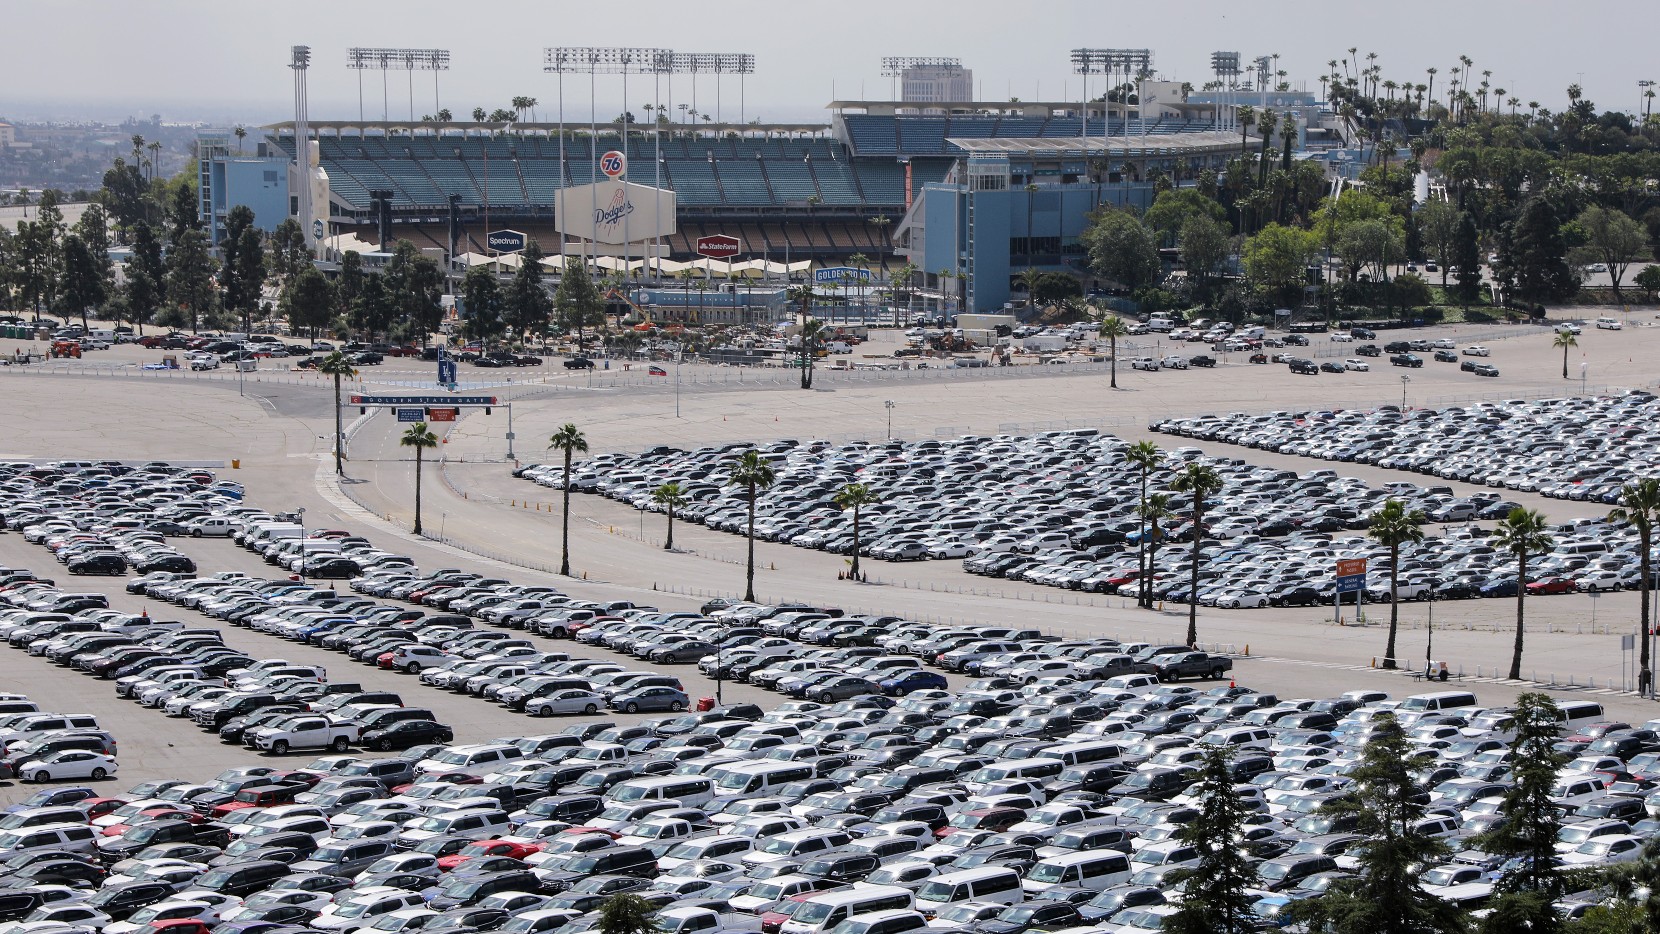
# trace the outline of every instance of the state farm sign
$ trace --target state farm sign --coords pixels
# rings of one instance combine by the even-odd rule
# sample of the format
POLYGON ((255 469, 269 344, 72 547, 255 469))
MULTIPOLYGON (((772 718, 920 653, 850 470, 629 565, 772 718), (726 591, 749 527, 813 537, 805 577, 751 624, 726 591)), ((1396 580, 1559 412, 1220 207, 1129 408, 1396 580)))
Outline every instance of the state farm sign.
POLYGON ((711 235, 698 238, 695 242, 695 252, 701 256, 713 259, 729 259, 741 252, 742 243, 739 238, 728 235, 711 235))

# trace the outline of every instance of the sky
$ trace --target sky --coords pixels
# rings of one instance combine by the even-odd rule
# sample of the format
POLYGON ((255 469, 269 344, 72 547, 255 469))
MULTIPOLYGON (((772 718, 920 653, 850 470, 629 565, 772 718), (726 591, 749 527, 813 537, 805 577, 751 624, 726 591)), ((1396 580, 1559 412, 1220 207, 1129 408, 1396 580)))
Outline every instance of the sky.
MULTIPOLYGON (((1436 97, 1462 54, 1513 96, 1559 110, 1575 81, 1601 109, 1637 109, 1639 79, 1660 78, 1660 62, 1652 55, 1652 0, 1395 0, 1379 3, 1296 0, 1182 0, 1178 3, 1066 0, 991 3, 984 0, 839 0, 833 3, 654 0, 496 0, 492 2, 333 0, 0 0, 0 29, 11 36, 0 59, 0 120, 110 120, 159 112, 168 121, 259 124, 292 117, 291 45, 311 45, 310 112, 314 120, 358 117, 358 74, 344 67, 349 46, 447 48, 453 64, 438 80, 438 102, 460 116, 480 105, 493 111, 518 95, 537 97, 544 116, 553 110, 558 85, 541 67, 544 46, 635 46, 690 52, 748 52, 756 55, 756 73, 743 82, 745 117, 773 121, 825 121, 831 99, 887 99, 891 83, 879 71, 883 56, 951 56, 971 69, 985 100, 1075 99, 1082 89, 1067 60, 1075 46, 1148 48, 1160 76, 1202 85, 1208 78, 1212 50, 1240 51, 1246 58, 1275 53, 1293 85, 1317 90, 1328 60, 1376 52, 1386 80, 1427 82, 1425 68, 1437 66, 1436 97)), ((622 109, 622 80, 603 76, 594 91, 602 121, 622 109)), ((588 118, 588 78, 566 77, 566 118, 588 118)), ((408 75, 398 71, 391 81, 389 108, 395 119, 409 117, 408 75)), ((364 73, 364 110, 374 116, 383 108, 379 73, 364 73)), ((416 74, 415 115, 435 111, 431 75, 416 74)), ((723 116, 736 120, 739 82, 730 77, 720 86, 723 116)), ((699 110, 712 110, 713 78, 698 81, 699 110)), ((629 81, 635 112, 650 84, 637 76, 629 81)), ((673 97, 689 100, 690 79, 678 78, 673 97)))

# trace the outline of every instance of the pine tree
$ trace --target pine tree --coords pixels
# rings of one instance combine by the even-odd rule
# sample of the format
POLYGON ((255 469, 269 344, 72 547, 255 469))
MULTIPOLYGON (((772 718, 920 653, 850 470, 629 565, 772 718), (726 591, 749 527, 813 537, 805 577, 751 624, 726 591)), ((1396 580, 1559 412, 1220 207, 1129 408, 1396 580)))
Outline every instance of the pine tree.
POLYGON ((1457 231, 1452 251, 1452 263, 1456 268, 1456 293, 1462 306, 1467 310, 1470 303, 1479 298, 1482 274, 1478 232, 1473 217, 1467 212, 1460 212, 1457 231))
POLYGON ((64 308, 67 313, 80 317, 83 327, 88 326, 88 311, 102 306, 108 296, 101 265, 78 233, 70 233, 63 240, 63 264, 61 288, 64 308))
POLYGON ((499 337, 503 329, 501 291, 496 280, 496 275, 490 268, 481 265, 470 268, 462 281, 462 291, 465 313, 463 327, 468 338, 480 341, 487 346, 499 337))
POLYGON ((1561 219, 1547 197, 1535 196, 1526 203, 1511 229, 1505 264, 1514 278, 1517 297, 1530 302, 1556 301, 1571 295, 1578 289, 1578 280, 1567 259, 1567 244, 1561 229, 1561 219))
POLYGON ((142 326, 152 319, 165 298, 165 270, 159 244, 150 225, 141 220, 132 226, 132 257, 126 268, 126 296, 129 315, 142 334, 142 326))
POLYGON ((1520 868, 1504 877, 1501 887, 1515 891, 1528 891, 1553 896, 1559 894, 1560 881, 1553 867, 1557 837, 1562 822, 1551 795, 1558 773, 1569 757, 1553 748, 1561 733, 1559 708, 1549 696, 1542 693, 1521 694, 1514 715, 1512 787, 1505 797, 1502 812, 1507 821, 1477 841, 1481 849, 1499 856, 1521 857, 1520 868))
POLYGON ((530 239, 520 257, 520 266, 508 287, 504 298, 505 314, 511 337, 522 340, 529 334, 541 339, 552 316, 553 302, 542 284, 544 270, 542 264, 543 254, 535 240, 530 239))
POLYGON ((559 317, 560 327, 564 330, 577 330, 579 350, 585 340, 584 329, 589 326, 596 326, 604 321, 604 302, 582 262, 566 263, 553 302, 559 317))
POLYGON ((1257 918, 1251 908, 1256 898, 1247 891, 1258 882, 1257 868, 1243 846, 1243 834, 1249 810, 1235 791, 1228 747, 1212 746, 1206 752, 1197 791, 1200 803, 1200 817, 1182 826, 1176 837, 1196 849, 1200 855, 1194 867, 1179 877, 1184 889, 1179 910, 1165 920, 1163 930, 1175 934, 1243 934, 1257 930, 1257 918))
POLYGON ((211 314, 216 306, 218 295, 213 281, 216 265, 210 253, 206 234, 197 229, 185 229, 173 244, 167 255, 167 293, 170 305, 164 323, 172 322, 196 332, 205 317, 211 314))

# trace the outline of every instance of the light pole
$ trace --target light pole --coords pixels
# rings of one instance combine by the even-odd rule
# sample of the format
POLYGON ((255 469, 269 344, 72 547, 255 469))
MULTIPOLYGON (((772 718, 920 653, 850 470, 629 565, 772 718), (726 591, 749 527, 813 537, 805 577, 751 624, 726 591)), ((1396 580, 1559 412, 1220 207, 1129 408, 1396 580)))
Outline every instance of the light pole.
POLYGON ((507 398, 507 428, 506 437, 508 458, 516 464, 516 458, 514 454, 513 444, 515 439, 515 434, 513 429, 511 392, 512 388, 512 377, 508 376, 506 380, 507 398))
POLYGON ((295 512, 300 529, 300 560, 298 576, 301 584, 305 583, 305 569, 306 551, 304 521, 305 507, 296 507, 295 512))
POLYGON ((892 400, 885 400, 884 405, 887 410, 887 439, 892 440, 892 423, 893 413, 896 403, 892 400))
POLYGON ((1433 578, 1427 581, 1428 587, 1428 636, 1426 644, 1426 661, 1425 676, 1427 680, 1432 669, 1433 627, 1433 608, 1436 589, 1442 581, 1433 578))
POLYGON ((1588 371, 1588 362, 1581 362, 1581 396, 1583 397, 1586 392, 1586 383, 1588 371))
POLYGON ((247 337, 245 333, 239 341, 239 351, 236 365, 238 374, 238 382, 239 396, 244 396, 244 374, 243 361, 247 354, 247 337))
POLYGON ((1407 408, 1407 388, 1410 382, 1410 377, 1406 375, 1401 375, 1402 391, 1401 412, 1404 414, 1407 408))

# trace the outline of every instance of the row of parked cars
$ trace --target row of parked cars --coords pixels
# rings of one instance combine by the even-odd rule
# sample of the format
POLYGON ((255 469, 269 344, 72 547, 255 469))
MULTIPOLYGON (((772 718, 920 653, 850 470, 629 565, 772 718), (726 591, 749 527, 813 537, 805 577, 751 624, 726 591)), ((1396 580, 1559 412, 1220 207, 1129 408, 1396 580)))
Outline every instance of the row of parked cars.
POLYGON ((1415 409, 1405 412, 1391 405, 1372 410, 1323 410, 1281 411, 1257 415, 1239 413, 1161 420, 1151 428, 1173 435, 1239 444, 1278 452, 1420 472, 1442 478, 1572 500, 1615 503, 1621 486, 1633 479, 1633 465, 1647 464, 1660 434, 1654 427, 1660 399, 1644 389, 1592 397, 1482 402, 1439 409, 1415 409))

